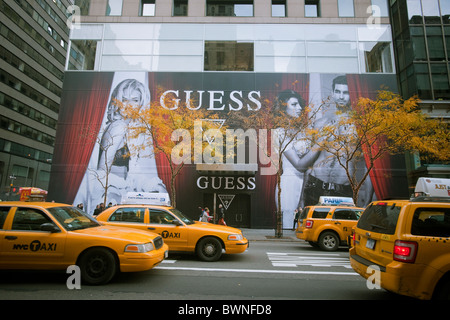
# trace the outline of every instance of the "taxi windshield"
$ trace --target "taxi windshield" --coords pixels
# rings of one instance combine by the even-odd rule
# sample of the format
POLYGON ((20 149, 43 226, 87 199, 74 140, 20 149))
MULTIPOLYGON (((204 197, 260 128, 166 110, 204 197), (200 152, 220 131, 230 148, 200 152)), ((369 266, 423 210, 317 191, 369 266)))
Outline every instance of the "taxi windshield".
POLYGON ((182 212, 175 208, 173 208, 169 210, 178 218, 183 222, 186 224, 194 224, 194 221, 189 218, 185 216, 184 215, 182 212))
POLYGON ((66 230, 71 231, 99 226, 100 225, 97 221, 90 217, 80 210, 74 207, 66 206, 68 207, 59 207, 49 208, 48 210, 58 221, 58 222, 62 224, 66 230))

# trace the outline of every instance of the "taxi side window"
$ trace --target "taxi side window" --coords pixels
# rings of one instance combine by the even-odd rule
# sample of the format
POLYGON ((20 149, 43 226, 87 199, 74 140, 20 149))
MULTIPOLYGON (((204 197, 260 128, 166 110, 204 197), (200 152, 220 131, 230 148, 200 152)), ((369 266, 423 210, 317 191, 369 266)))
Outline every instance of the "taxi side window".
POLYGON ((307 218, 308 213, 310 209, 311 208, 307 207, 303 210, 302 210, 299 216, 299 220, 302 220, 307 218))
POLYGON ((40 227, 42 224, 52 222, 52 220, 43 212, 37 209, 29 208, 18 208, 15 213, 12 225, 12 230, 40 231, 40 227))
POLYGON ((168 212, 163 210, 150 209, 150 223, 157 224, 172 224, 172 221, 176 219, 168 212))
POLYGON ((415 212, 413 218, 411 232, 414 235, 430 236, 441 237, 450 237, 450 208, 418 208, 415 212))
POLYGON ((110 216, 109 221, 114 222, 127 222, 142 223, 144 222, 145 210, 144 208, 119 208, 110 216))
POLYGON ((312 214, 311 218, 325 219, 327 216, 330 210, 329 208, 315 208, 312 214))
POLYGON ((0 229, 3 229, 3 226, 7 216, 10 209, 10 207, 1 207, 0 210, 0 229))
POLYGON ((358 220, 358 217, 355 211, 354 210, 344 209, 336 209, 334 213, 333 219, 344 220, 358 220))

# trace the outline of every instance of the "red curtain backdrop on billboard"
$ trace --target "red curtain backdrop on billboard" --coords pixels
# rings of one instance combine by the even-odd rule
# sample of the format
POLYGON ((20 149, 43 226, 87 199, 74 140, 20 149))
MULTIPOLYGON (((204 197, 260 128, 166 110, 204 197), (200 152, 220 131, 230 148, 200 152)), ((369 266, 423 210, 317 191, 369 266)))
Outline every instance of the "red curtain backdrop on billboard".
POLYGON ((71 73, 65 78, 57 129, 55 147, 52 162, 52 168, 49 186, 49 200, 56 200, 65 203, 72 203, 78 190, 96 141, 87 136, 92 134, 98 135, 109 96, 113 73, 92 73, 88 75, 84 73, 71 73))

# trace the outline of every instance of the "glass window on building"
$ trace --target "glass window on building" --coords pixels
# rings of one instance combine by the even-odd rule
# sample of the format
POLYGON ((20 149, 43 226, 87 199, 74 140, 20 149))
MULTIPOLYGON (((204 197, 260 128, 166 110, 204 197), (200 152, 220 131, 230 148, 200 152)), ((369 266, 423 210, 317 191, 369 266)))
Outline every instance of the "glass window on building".
POLYGON ((354 17, 354 4, 353 0, 338 0, 338 11, 339 17, 354 17))
POLYGON ((155 16, 155 0, 141 0, 140 11, 140 15, 143 16, 155 16))
POLYGON ((447 57, 450 61, 450 26, 444 26, 444 30, 445 40, 447 53, 447 57))
POLYGON ((72 40, 71 43, 68 70, 95 70, 95 65, 97 46, 97 40, 72 40))
POLYGON ((428 64, 426 63, 415 63, 414 65, 414 69, 416 76, 416 82, 417 92, 418 96, 422 99, 432 99, 432 93, 430 80, 428 64))
POLYGON ((123 0, 108 0, 106 11, 106 16, 119 16, 122 14, 122 10, 123 0))
POLYGON ((432 26, 434 27, 426 26, 427 39, 429 59, 432 61, 445 61, 445 53, 443 39, 442 30, 440 26, 432 26))
POLYGON ((424 31, 422 26, 419 26, 415 27, 411 27, 410 30, 412 45, 413 43, 414 59, 416 61, 423 61, 427 60, 427 52, 426 48, 424 35, 424 31))
POLYGON ((376 17, 387 17, 389 16, 388 5, 388 0, 371 0, 372 6, 372 15, 376 17))
POLYGON ((286 0, 272 0, 272 17, 285 17, 287 16, 286 9, 286 0))
POLYGON ((431 75, 433 88, 434 99, 437 100, 441 99, 446 100, 450 99, 450 90, 449 77, 447 69, 447 63, 431 63, 430 66, 431 75))
POLYGON ((74 5, 78 6, 80 9, 80 14, 83 16, 87 16, 89 13, 90 1, 92 0, 75 0, 74 3, 74 5))
POLYGON ((371 72, 382 73, 393 73, 392 54, 391 56, 390 42, 360 42, 361 57, 363 57, 364 63, 362 70, 364 72, 373 73, 371 72))
POLYGON ((253 0, 207 0, 206 5, 206 10, 207 16, 225 16, 248 17, 253 17, 253 0))
POLYGON ((305 17, 320 17, 320 0, 305 0, 305 17))
POLYGON ((254 43, 239 42, 233 41, 205 41, 204 68, 205 71, 254 71, 254 43))
POLYGON ((174 0, 173 3, 173 16, 187 16, 188 14, 188 0, 174 0))

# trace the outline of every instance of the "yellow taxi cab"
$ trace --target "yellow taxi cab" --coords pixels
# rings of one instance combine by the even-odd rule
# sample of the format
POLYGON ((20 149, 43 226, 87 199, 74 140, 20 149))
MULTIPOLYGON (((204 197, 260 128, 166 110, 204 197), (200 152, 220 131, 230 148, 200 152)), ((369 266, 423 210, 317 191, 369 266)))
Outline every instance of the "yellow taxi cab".
POLYGON ((117 272, 132 272, 149 270, 162 261, 167 256, 168 247, 160 236, 154 233, 109 226, 103 226, 93 218, 72 206, 65 204, 46 202, 27 202, 15 201, 13 202, 0 202, 0 269, 66 270, 70 265, 79 265, 82 283, 94 285, 104 284, 110 281, 117 272))
POLYGON ((364 209, 355 206, 352 198, 346 197, 333 197, 321 196, 317 205, 305 207, 299 217, 296 233, 297 238, 308 242, 315 247, 319 247, 323 250, 328 251, 334 251, 338 249, 340 245, 347 243, 352 231, 364 209))
MULTIPOLYGON (((406 200, 377 201, 370 204, 362 215, 356 227, 353 242, 353 246, 350 250, 350 260, 352 268, 366 279, 375 280, 377 285, 389 291, 404 295, 421 299, 450 299, 450 180, 425 178, 431 187, 428 194, 406 200), (446 197, 434 197, 432 188, 442 191, 446 197)), ((422 184, 420 180, 416 186, 416 190, 422 184)))
POLYGON ((160 234, 169 247, 169 251, 176 252, 189 252, 196 253, 201 260, 208 261, 215 261, 220 258, 224 249, 226 254, 242 253, 248 248, 249 242, 243 235, 241 230, 231 227, 203 222, 194 221, 184 215, 177 209, 170 206, 170 201, 167 194, 146 194, 142 193, 136 194, 131 193, 128 198, 122 201, 122 204, 108 208, 97 216, 97 220, 106 225, 124 226, 142 230, 146 230, 160 234))

